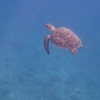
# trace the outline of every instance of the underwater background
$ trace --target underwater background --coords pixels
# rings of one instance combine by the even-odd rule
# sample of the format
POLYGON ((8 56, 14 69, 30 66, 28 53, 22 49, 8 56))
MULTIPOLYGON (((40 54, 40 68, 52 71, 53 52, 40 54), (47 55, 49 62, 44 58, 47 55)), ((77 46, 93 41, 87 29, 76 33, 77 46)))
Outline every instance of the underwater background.
POLYGON ((100 100, 100 0, 0 0, 0 100, 100 100), (43 43, 44 41, 44 37, 52 33, 45 26, 46 23, 50 23, 54 25, 54 26, 58 28, 63 26, 68 28, 75 32, 81 39, 84 45, 91 49, 79 48, 77 54, 73 56, 69 50, 64 50, 57 48, 50 42, 50 50, 51 54, 49 55, 45 52, 43 43))

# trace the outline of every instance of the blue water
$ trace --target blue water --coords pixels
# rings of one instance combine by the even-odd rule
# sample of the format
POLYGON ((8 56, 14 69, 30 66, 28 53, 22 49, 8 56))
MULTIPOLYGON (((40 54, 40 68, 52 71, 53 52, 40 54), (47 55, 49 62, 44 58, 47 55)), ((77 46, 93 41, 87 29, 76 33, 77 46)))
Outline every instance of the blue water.
POLYGON ((42 0, 0 0, 0 100, 100 100, 100 37, 100 0, 42 0), (43 44, 44 37, 52 33, 45 26, 46 23, 52 23, 55 27, 59 27, 63 26, 68 28, 75 32, 77 36, 81 38, 83 45, 90 47, 90 49, 80 48, 78 49, 78 53, 73 56, 69 50, 64 50, 56 48, 50 41, 50 50, 51 54, 49 55, 45 52, 43 44))

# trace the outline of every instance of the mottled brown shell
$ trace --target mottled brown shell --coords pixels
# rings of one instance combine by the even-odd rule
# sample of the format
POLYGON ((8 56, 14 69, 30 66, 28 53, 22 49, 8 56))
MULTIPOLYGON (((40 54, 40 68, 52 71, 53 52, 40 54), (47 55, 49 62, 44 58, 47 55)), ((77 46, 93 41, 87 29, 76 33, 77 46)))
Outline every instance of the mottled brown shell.
POLYGON ((58 28, 52 31, 51 38, 50 38, 53 44, 60 48, 68 49, 72 49, 76 48, 76 49, 80 47, 82 44, 81 40, 77 37, 75 33, 69 29, 68 29, 64 27, 60 27, 62 28, 58 28))

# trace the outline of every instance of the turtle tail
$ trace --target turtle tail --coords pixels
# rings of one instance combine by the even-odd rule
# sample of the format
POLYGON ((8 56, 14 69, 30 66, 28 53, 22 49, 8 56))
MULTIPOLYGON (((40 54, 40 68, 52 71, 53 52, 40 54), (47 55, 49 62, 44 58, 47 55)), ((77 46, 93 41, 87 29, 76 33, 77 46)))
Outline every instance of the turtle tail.
POLYGON ((80 46, 87 49, 91 49, 89 47, 82 45, 80 46))

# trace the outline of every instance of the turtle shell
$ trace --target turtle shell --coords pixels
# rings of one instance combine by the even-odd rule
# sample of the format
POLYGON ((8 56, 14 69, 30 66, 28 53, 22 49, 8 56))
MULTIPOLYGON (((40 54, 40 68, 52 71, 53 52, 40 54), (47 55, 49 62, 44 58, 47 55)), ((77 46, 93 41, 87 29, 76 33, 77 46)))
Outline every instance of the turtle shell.
POLYGON ((51 38, 52 43, 59 48, 68 49, 79 48, 82 44, 81 40, 77 37, 75 33, 69 29, 64 27, 60 27, 62 28, 58 28, 52 31, 51 38))

